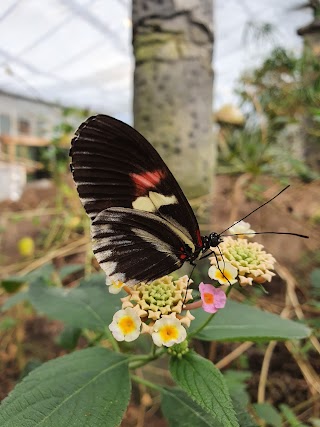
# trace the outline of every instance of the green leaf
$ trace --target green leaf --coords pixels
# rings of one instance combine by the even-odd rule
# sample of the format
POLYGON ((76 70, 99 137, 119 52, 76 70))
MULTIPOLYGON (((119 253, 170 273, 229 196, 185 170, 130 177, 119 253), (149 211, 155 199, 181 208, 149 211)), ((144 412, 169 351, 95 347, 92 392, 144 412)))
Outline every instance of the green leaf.
MULTIPOLYGON (((218 341, 256 341, 277 340, 300 339, 308 337, 311 333, 311 330, 303 324, 295 322, 261 310, 242 303, 238 303, 234 301, 228 300, 226 306, 216 314, 212 320, 196 337, 202 340, 209 341, 213 340, 218 341)), ((210 314, 206 313, 201 308, 192 312, 195 317, 191 324, 190 331, 197 329, 200 325, 204 323, 210 314)))
POLYGON ((57 338, 56 341, 57 344, 65 349, 70 350, 74 350, 77 345, 79 337, 80 337, 81 333, 81 329, 79 328, 75 328, 67 325, 60 334, 57 338))
POLYGON ((84 268, 82 264, 70 264, 63 266, 58 273, 61 281, 62 280, 63 280, 70 275, 74 273, 76 273, 83 270, 83 268, 84 268))
POLYGON ((121 302, 118 295, 111 295, 107 290, 106 286, 103 288, 95 286, 82 288, 66 289, 53 287, 41 286, 38 284, 30 287, 29 291, 30 301, 37 311, 45 314, 49 317, 53 319, 59 320, 72 327, 82 329, 86 328, 94 330, 103 330, 107 325, 111 323, 113 315, 120 307, 121 302))
POLYGON ((222 374, 212 363, 193 352, 189 352, 181 359, 175 358, 171 358, 170 363, 170 371, 175 381, 190 397, 216 419, 222 423, 224 427, 239 427, 228 390, 222 374))
POLYGON ((95 347, 76 352, 48 362, 33 371, 21 382, 15 388, 0 406, 0 427, 86 427, 90 426, 99 427, 118 427, 129 401, 130 395, 130 381, 127 360, 124 356, 101 348, 95 347))
POLYGON ((11 293, 17 292, 26 282, 26 280, 25 279, 20 277, 15 277, 13 276, 2 280, 0 283, 0 285, 4 288, 6 292, 11 293))
POLYGON ((246 390, 246 386, 245 381, 249 379, 253 375, 249 372, 243 371, 228 370, 224 372, 224 378, 232 399, 236 398, 238 403, 244 406, 248 405, 249 401, 250 401, 249 396, 246 390))
POLYGON ((250 401, 249 395, 246 389, 247 386, 245 382, 253 375, 249 372, 243 371, 228 370, 224 372, 224 378, 230 394, 237 417, 239 423, 241 427, 258 427, 247 410, 247 407, 250 401))
MULTIPOLYGON (((161 406, 163 414, 169 423, 169 427, 224 427, 220 423, 188 396, 184 391, 177 388, 162 389, 162 401, 161 406)), ((241 427, 258 427, 253 421, 248 413, 237 401, 233 401, 236 411, 237 418, 241 427)))
POLYGON ((236 412, 237 417, 240 427, 258 427, 258 426, 254 421, 251 416, 248 412, 246 408, 242 403, 240 396, 236 397, 237 396, 232 396, 232 400, 234 408, 236 412))
POLYGON ((39 280, 48 281, 53 273, 55 272, 54 267, 52 263, 48 263, 46 264, 45 264, 39 268, 31 272, 24 276, 25 279, 30 283, 31 283, 35 282, 39 280))
POLYGON ((318 268, 317 268, 313 270, 310 276, 310 277, 312 288, 311 292, 314 297, 316 297, 320 296, 320 269, 318 268))
POLYGON ((183 391, 177 388, 173 388, 169 389, 167 388, 162 390, 162 401, 161 406, 163 414, 169 423, 169 427, 219 427, 216 421, 209 412, 208 413, 196 403, 183 391))
POLYGON ((31 372, 43 364, 44 363, 40 360, 36 358, 29 360, 24 367, 21 373, 19 379, 21 380, 24 378, 31 372))
POLYGON ((253 405, 254 409, 259 418, 263 420, 269 425, 273 427, 281 427, 282 425, 282 418, 278 411, 270 404, 268 403, 257 403, 253 405))
POLYGON ((305 424, 301 423, 294 413, 289 407, 289 406, 284 404, 280 404, 279 407, 281 410, 282 414, 291 427, 309 427, 305 424))
POLYGON ((101 287, 105 289, 106 289, 106 276, 104 272, 98 272, 100 273, 95 273, 80 280, 79 287, 85 287, 89 286, 90 287, 94 286, 101 287))
POLYGON ((29 299, 29 292, 27 291, 25 292, 20 292, 8 298, 5 302, 1 307, 0 311, 3 312, 8 310, 12 307, 24 301, 28 301, 29 299))

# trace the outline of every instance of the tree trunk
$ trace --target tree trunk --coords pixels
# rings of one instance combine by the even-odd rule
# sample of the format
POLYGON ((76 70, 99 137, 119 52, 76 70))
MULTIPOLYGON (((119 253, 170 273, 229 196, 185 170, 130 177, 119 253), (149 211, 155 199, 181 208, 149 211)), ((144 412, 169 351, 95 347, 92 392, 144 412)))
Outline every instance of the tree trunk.
POLYGON ((213 9, 212 0, 133 0, 133 43, 136 65, 134 75, 134 125, 154 146, 166 162, 189 198, 202 196, 212 192, 212 185, 215 153, 212 129, 212 98, 213 80, 212 61, 213 39, 213 9))
MULTIPOLYGON (((312 4, 314 8, 314 20, 306 26, 297 30, 298 35, 302 36, 304 40, 304 50, 306 55, 310 53, 320 61, 320 1, 314 0, 312 4)), ((318 172, 320 171, 320 149, 319 126, 317 128, 315 136, 311 135, 304 130, 307 129, 311 129, 317 127, 310 116, 306 116, 304 120, 302 132, 305 141, 304 148, 304 154, 306 162, 312 169, 318 172)), ((310 83, 310 79, 319 79, 319 72, 311 74, 307 71, 305 76, 306 86, 306 91, 310 83)))

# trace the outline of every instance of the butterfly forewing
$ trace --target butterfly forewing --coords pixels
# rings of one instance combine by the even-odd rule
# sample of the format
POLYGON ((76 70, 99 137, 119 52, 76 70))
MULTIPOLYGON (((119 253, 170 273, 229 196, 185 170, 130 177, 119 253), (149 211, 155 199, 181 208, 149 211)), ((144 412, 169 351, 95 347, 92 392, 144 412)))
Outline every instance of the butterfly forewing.
POLYGON ((187 256, 181 252, 183 248, 187 248, 187 253, 196 253, 201 250, 202 242, 197 221, 192 210, 179 185, 157 152, 141 134, 121 121, 105 115, 99 115, 90 118, 80 126, 72 143, 70 154, 72 158, 71 167, 79 195, 85 209, 92 221, 92 230, 96 255, 101 265, 109 275, 124 275, 126 280, 149 280, 171 272, 182 265, 187 256), (105 232, 108 237, 96 233, 98 227, 108 226, 105 232), (108 239, 108 243, 104 249, 99 239, 108 239), (124 213, 110 208, 127 208, 124 213), (139 218, 139 225, 131 225, 139 218), (131 249, 132 261, 128 261, 131 249), (101 257, 104 251, 105 259, 101 257), (152 243, 151 236, 155 236, 152 243), (109 263, 107 267, 103 263, 109 263))

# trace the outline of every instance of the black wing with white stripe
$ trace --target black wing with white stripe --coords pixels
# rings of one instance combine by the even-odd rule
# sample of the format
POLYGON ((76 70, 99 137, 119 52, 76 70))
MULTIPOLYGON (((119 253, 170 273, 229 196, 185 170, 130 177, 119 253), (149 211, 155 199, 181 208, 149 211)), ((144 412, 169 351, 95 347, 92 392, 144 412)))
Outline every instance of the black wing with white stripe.
POLYGON ((124 282, 130 285, 142 281, 147 282, 153 280, 179 268, 183 263, 180 256, 184 249, 184 243, 170 228, 166 221, 151 213, 147 213, 128 208, 109 208, 99 213, 93 221, 92 226, 92 233, 93 251, 100 265, 111 280, 124 282))

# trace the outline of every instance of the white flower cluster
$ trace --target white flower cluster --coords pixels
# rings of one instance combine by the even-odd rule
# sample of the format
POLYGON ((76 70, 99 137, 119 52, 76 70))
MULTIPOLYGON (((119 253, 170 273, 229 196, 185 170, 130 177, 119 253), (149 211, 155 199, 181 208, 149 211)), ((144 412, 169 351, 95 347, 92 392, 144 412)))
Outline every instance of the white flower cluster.
POLYGON ((186 338, 186 329, 194 318, 188 310, 182 317, 183 304, 192 298, 192 290, 188 289, 188 276, 184 276, 175 281, 173 281, 171 276, 166 276, 156 280, 150 284, 141 283, 131 288, 125 287, 122 283, 110 284, 109 290, 113 293, 113 287, 120 288, 124 288, 128 292, 128 296, 121 299, 122 303, 122 309, 115 313, 113 320, 109 327, 113 335, 117 341, 132 341, 138 338, 141 333, 146 333, 150 334, 155 345, 170 347, 175 344, 183 342, 186 338))

